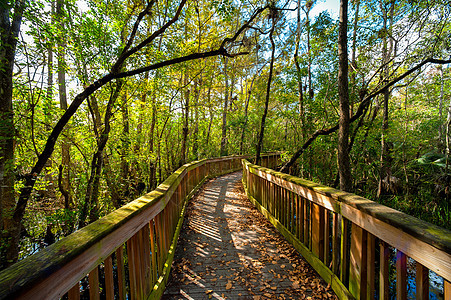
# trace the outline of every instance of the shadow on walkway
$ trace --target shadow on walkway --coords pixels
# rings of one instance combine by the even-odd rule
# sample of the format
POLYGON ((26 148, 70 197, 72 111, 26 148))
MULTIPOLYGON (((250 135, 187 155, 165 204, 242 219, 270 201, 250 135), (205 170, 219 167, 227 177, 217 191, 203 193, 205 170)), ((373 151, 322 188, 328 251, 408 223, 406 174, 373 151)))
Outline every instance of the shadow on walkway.
POLYGON ((296 251, 253 206, 245 196, 241 183, 241 173, 234 173, 214 179, 205 184, 198 195, 189 203, 185 219, 178 243, 170 279, 162 299, 330 299, 337 299, 332 291, 296 251))

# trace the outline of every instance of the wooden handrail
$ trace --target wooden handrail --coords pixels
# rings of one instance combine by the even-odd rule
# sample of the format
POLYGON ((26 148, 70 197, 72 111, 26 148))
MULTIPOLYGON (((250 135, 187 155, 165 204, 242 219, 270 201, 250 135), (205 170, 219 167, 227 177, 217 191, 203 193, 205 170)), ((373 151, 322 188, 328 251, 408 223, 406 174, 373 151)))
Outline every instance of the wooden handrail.
MULTIPOLYGON (((54 299, 61 298, 67 293, 69 299, 79 299, 81 291, 89 295, 90 299, 106 298, 111 299, 126 299, 129 293, 129 299, 159 299, 164 292, 182 223, 187 201, 203 183, 208 178, 242 169, 240 160, 249 156, 230 156, 214 159, 208 159, 187 164, 181 167, 153 191, 139 198, 37 253, 26 258, 0 272, 0 299, 54 299)), ((268 166, 274 166, 278 161, 280 154, 266 154, 263 160, 268 166)))
POLYGON ((297 249, 326 281, 330 284, 340 299, 374 299, 377 293, 380 299, 389 299, 389 273, 390 255, 396 254, 396 299, 407 299, 407 256, 416 261, 416 287, 417 299, 429 299, 429 269, 444 278, 444 299, 451 299, 451 231, 436 226, 354 194, 348 193, 253 164, 243 159, 243 182, 247 194, 252 202, 297 249), (377 272, 379 276, 379 287, 376 293, 377 272))

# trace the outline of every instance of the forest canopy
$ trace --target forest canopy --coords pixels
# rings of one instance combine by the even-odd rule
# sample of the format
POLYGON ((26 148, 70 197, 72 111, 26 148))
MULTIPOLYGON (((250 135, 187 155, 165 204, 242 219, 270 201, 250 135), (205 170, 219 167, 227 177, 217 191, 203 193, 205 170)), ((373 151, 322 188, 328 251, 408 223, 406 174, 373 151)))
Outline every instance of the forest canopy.
POLYGON ((248 153, 259 159, 260 153, 274 151, 283 152, 282 171, 353 192, 449 229, 451 225, 450 199, 451 88, 450 84, 451 40, 451 6, 448 1, 354 0, 346 4, 347 10, 337 19, 321 1, 287 0, 244 0, 240 1, 168 0, 7 0, 0 3, 0 210, 0 270, 80 228, 154 188, 184 163, 205 158, 248 153))

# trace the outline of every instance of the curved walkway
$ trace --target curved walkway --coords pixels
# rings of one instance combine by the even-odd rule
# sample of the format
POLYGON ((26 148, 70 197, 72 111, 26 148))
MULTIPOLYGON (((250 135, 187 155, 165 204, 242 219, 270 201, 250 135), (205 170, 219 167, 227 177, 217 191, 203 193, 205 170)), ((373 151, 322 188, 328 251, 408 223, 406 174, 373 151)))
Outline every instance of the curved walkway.
POLYGON ((189 203, 182 230, 179 239, 169 282, 162 299, 332 299, 337 299, 333 292, 296 251, 254 207, 246 197, 241 182, 241 173, 237 172, 214 179, 205 184, 198 194, 189 203))

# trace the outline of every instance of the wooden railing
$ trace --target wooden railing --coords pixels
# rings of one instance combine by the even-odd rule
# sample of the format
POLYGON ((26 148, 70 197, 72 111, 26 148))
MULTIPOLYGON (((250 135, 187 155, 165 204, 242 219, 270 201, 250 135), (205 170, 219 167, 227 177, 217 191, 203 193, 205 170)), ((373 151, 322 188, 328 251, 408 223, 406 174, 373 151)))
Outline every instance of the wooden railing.
MULTIPOLYGON (((88 298, 92 299, 159 299, 163 293, 168 278, 177 240, 181 227, 187 201, 203 183, 207 178, 216 176, 241 169, 241 159, 247 156, 233 156, 199 161, 182 166, 155 190, 115 211, 35 254, 22 260, 0 273, 0 299, 57 299, 67 295, 68 299, 88 298)), ((279 154, 263 155, 263 163, 272 167, 278 162, 279 154)))
POLYGON ((451 232, 395 210, 361 197, 262 167, 254 165, 243 159, 243 182, 249 199, 296 248, 334 290, 340 299, 407 299, 407 273, 415 274, 416 299, 429 299, 429 269, 444 279, 442 294, 446 300, 451 300, 451 232), (395 287, 390 290, 390 284, 395 287))

